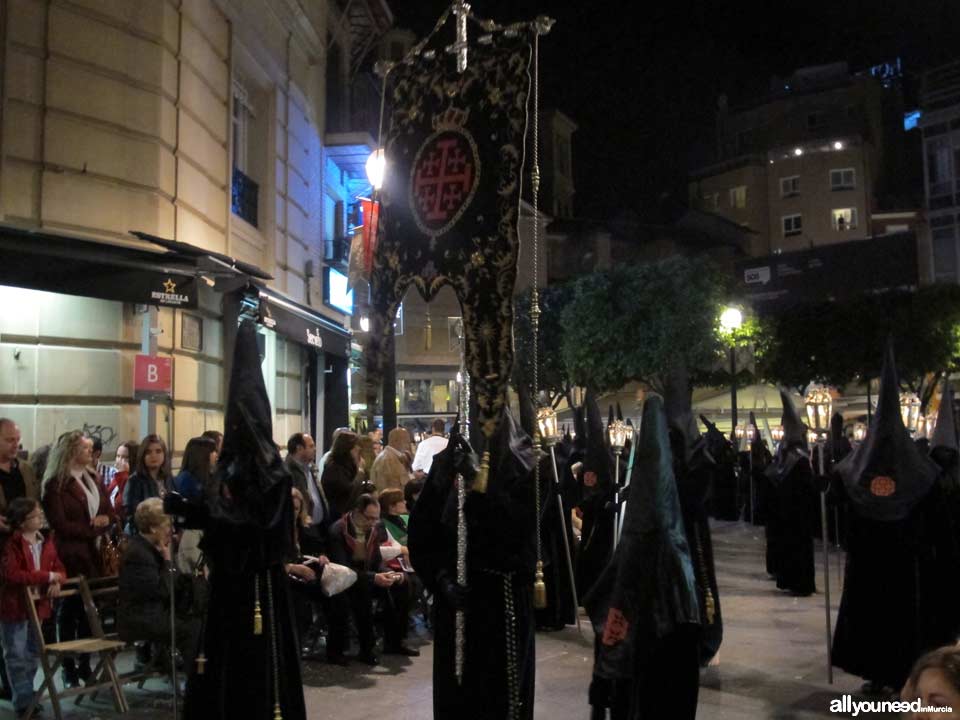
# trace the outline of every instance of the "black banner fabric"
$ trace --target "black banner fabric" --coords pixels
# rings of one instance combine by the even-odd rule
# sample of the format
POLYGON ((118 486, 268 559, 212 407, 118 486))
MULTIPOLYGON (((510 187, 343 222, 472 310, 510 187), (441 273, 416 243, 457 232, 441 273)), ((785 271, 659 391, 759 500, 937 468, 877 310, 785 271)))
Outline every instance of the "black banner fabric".
POLYGON ((387 99, 392 109, 385 144, 387 167, 383 191, 379 238, 371 281, 372 329, 368 355, 368 398, 379 387, 392 320, 407 288, 413 284, 428 302, 446 284, 453 288, 461 304, 466 342, 466 363, 477 402, 479 423, 485 435, 491 438, 504 404, 512 362, 513 294, 517 271, 519 211, 530 77, 531 31, 494 34, 488 44, 470 48, 469 66, 459 74, 451 55, 423 53, 411 63, 398 65, 388 76, 387 99))

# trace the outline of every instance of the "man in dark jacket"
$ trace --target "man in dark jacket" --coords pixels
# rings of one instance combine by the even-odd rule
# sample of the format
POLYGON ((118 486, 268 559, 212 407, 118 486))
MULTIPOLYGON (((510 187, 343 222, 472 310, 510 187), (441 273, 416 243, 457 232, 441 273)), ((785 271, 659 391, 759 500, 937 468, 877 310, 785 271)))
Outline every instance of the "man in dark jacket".
MULTIPOLYGON (((122 559, 119 578, 118 632, 124 641, 149 641, 168 646, 170 642, 170 626, 171 518, 163 512, 163 503, 158 497, 143 502, 138 506, 134 517, 139 533, 130 539, 122 559)), ((177 607, 176 630, 176 645, 182 655, 186 669, 192 667, 200 633, 200 618, 187 616, 183 611, 188 609, 177 607)), ((180 576, 175 579, 175 587, 182 587, 184 582, 190 582, 190 577, 180 576)), ((155 653, 153 657, 168 657, 168 653, 155 653)))
POLYGON ((315 473, 316 447, 314 440, 308 433, 295 433, 289 439, 287 445, 287 455, 284 461, 293 481, 293 487, 300 491, 306 505, 306 509, 313 525, 318 526, 324 525, 328 526, 333 521, 326 516, 328 510, 321 486, 320 477, 315 473))

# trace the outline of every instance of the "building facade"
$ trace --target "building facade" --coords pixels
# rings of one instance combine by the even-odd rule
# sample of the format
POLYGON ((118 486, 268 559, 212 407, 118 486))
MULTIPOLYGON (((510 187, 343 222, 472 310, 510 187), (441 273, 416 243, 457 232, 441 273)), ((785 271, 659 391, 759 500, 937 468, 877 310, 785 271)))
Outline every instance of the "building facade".
MULTIPOLYGON (((119 443, 154 430, 167 440, 176 459, 189 438, 207 429, 221 429, 230 351, 238 318, 248 314, 260 323, 264 375, 274 411, 275 437, 282 442, 293 431, 311 429, 322 439, 347 419, 351 310, 339 273, 351 208, 365 188, 361 158, 374 147, 368 129, 352 122, 361 105, 355 86, 361 62, 393 19, 383 2, 296 2, 292 0, 80 0, 11 0, 5 4, 0 149, 0 235, 31 231, 0 246, 0 264, 30 247, 40 265, 54 246, 73 241, 87 249, 93 241, 104 266, 118 269, 88 293, 58 294, 40 271, 4 277, 0 297, 8 310, 0 322, 0 413, 20 422, 27 451, 54 440, 65 430, 83 427, 104 438, 108 458, 119 443), (161 301, 131 302, 124 293, 131 264, 141 263, 158 273, 193 257, 195 289, 180 307, 161 301), (170 400, 143 404, 133 397, 133 366, 138 352, 172 359, 170 400)), ((61 254, 45 262, 69 263, 61 254)))
POLYGON ((745 107, 729 108, 725 97, 721 97, 717 117, 717 162, 692 172, 690 196, 691 206, 721 215, 756 232, 748 252, 754 255, 766 255, 870 237, 875 189, 884 160, 883 84, 870 73, 851 74, 845 63, 799 69, 766 99, 745 107))
POLYGON ((923 148, 924 184, 931 247, 929 266, 934 281, 960 282, 960 195, 960 60, 929 71, 924 75, 921 93, 921 112, 919 122, 922 134, 923 148))

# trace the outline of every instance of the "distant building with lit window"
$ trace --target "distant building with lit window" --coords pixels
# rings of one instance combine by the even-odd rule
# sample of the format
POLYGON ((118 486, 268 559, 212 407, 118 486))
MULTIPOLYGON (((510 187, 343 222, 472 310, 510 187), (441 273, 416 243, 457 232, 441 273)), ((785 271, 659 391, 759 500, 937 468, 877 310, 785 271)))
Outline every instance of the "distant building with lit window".
POLYGON ((768 97, 741 107, 730 107, 725 96, 720 98, 718 110, 716 162, 693 171, 689 188, 692 208, 716 213, 753 231, 747 253, 754 256, 771 255, 902 231, 916 222, 916 207, 881 207, 876 196, 885 195, 884 180, 890 146, 900 141, 904 127, 902 110, 890 110, 899 106, 898 65, 892 75, 874 72, 851 74, 845 62, 799 69, 787 80, 775 80, 768 97), (874 219, 881 210, 891 217, 874 219))

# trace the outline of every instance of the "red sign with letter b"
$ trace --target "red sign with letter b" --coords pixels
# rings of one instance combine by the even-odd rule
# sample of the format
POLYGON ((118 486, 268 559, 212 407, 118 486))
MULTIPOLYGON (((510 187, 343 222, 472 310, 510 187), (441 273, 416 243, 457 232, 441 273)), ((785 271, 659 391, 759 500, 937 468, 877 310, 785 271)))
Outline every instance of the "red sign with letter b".
POLYGON ((169 398, 172 391, 172 358, 137 354, 135 361, 134 386, 134 398, 141 400, 164 398, 169 398))

